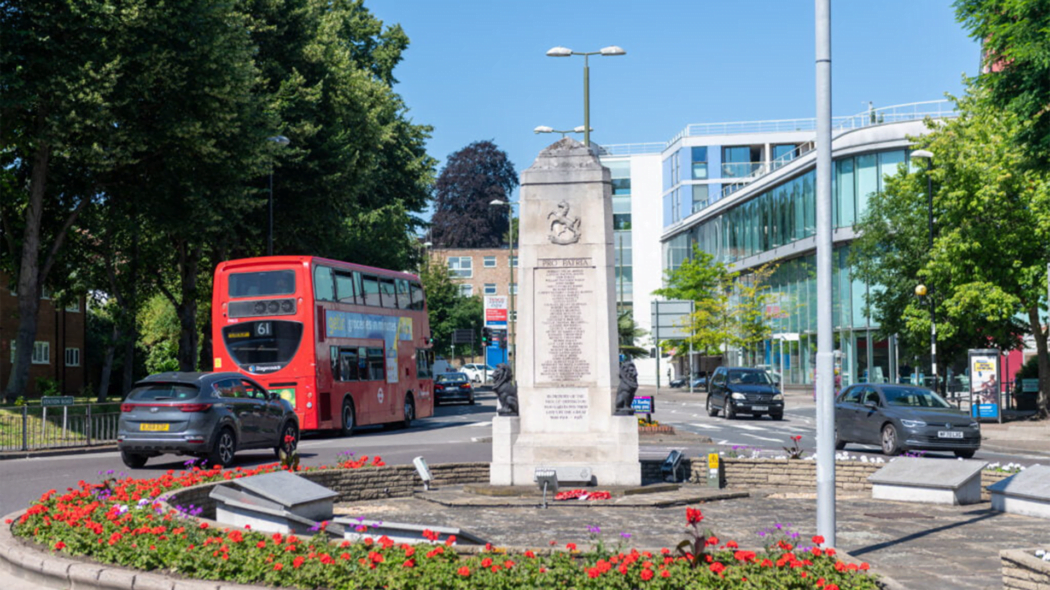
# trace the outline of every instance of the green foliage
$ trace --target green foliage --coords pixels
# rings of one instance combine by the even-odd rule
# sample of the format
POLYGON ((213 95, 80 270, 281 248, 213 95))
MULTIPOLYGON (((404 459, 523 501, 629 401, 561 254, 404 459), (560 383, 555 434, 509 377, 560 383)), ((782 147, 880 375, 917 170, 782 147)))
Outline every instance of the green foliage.
POLYGON ((772 326, 767 308, 773 296, 770 292, 769 279, 777 268, 778 264, 768 263, 752 270, 737 280, 735 284, 736 304, 733 311, 737 328, 737 338, 742 348, 754 358, 759 354, 761 344, 772 337, 772 326))
MULTIPOLYGON (((483 304, 479 296, 465 297, 460 294, 459 285, 453 282, 447 267, 426 260, 419 273, 426 295, 431 333, 434 340, 434 349, 437 354, 449 354, 452 349, 452 334, 455 329, 472 329, 477 333, 476 342, 480 346, 480 335, 482 324, 483 304)), ((457 345, 461 353, 464 345, 457 345)))
POLYGON ((163 296, 157 295, 148 300, 139 315, 139 322, 142 327, 139 347, 145 354, 145 367, 149 374, 179 370, 178 351, 178 343, 180 331, 180 324, 173 305, 163 296))
POLYGON ((1044 0, 956 0, 955 5, 958 19, 982 45, 984 53, 982 66, 986 71, 976 78, 977 84, 987 92, 982 95, 982 101, 995 110, 1008 111, 1012 116, 1031 123, 1018 131, 1017 135, 1010 138, 1034 164, 1045 164, 1050 156, 1050 114, 1046 111, 1050 100, 1050 86, 1046 83, 1050 76, 1050 36, 1046 35, 1050 27, 1050 14, 1044 0))
POLYGON ((619 314, 617 318, 618 344, 619 352, 630 359, 644 358, 649 356, 649 352, 646 348, 640 347, 635 344, 637 340, 648 334, 648 332, 640 328, 633 318, 633 314, 629 311, 624 311, 619 314))
MULTIPOLYGON (((990 343, 1002 349, 1016 349, 1025 331, 1034 336, 1040 357, 1046 359, 1046 333, 1039 316, 1046 292, 1046 264, 1050 247, 1050 172, 1026 166, 1025 150, 1018 140, 1032 123, 990 106, 983 89, 971 87, 967 95, 955 100, 960 117, 941 123, 929 123, 933 132, 916 140, 917 146, 935 153, 932 175, 935 228, 933 247, 928 248, 926 170, 910 171, 903 167, 887 181, 887 190, 870 198, 868 211, 857 227, 863 234, 854 244, 852 257, 861 277, 886 288, 868 296, 873 315, 885 332, 898 331, 910 347, 922 349, 930 334, 929 302, 913 296, 916 284, 926 284, 936 309, 938 343, 942 358, 952 358, 967 348, 985 347, 990 343)), ((1045 408, 1050 376, 1041 374, 1041 407, 1045 408)))
POLYGON ((55 396, 61 394, 61 387, 59 382, 55 379, 44 377, 40 377, 36 379, 36 388, 37 392, 41 397, 46 396, 55 396))
POLYGON ((715 262, 713 256, 694 245, 692 255, 676 269, 666 272, 665 287, 657 290, 653 294, 670 299, 691 300, 695 302, 695 311, 691 320, 692 345, 695 351, 701 354, 717 354, 723 346, 739 344, 739 340, 731 300, 733 284, 738 274, 729 271, 723 262, 715 262))

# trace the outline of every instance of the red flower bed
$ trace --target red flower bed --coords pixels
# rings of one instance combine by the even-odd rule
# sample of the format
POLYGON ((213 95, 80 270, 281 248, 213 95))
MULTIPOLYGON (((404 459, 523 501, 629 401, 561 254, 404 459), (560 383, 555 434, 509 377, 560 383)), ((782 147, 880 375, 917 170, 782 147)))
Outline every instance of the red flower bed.
MULTIPOLYGON (((276 464, 249 470, 195 469, 148 479, 109 480, 101 484, 83 482, 61 494, 50 489, 13 524, 14 534, 34 540, 54 551, 147 570, 163 570, 194 578, 306 588, 473 588, 534 589, 538 587, 603 588, 675 588, 718 589, 769 588, 835 590, 876 590, 875 579, 866 573, 867 564, 847 564, 835 558, 834 548, 820 548, 824 540, 814 536, 812 548, 799 548, 782 539, 760 551, 741 550, 733 540, 723 544, 709 531, 699 531, 703 516, 697 508, 686 509, 687 538, 673 551, 665 548, 657 553, 599 546, 581 553, 573 543, 543 556, 531 551, 515 556, 488 545, 480 555, 458 555, 451 540, 439 544, 436 533, 424 532, 427 541, 419 545, 398 544, 384 536, 356 542, 329 543, 323 536, 305 540, 296 536, 214 528, 176 510, 164 510, 158 498, 171 490, 202 483, 232 479, 277 470, 276 464)), ((382 460, 365 458, 341 463, 338 468, 351 469, 382 466, 382 460)), ((565 494, 583 497, 580 489, 565 494)))

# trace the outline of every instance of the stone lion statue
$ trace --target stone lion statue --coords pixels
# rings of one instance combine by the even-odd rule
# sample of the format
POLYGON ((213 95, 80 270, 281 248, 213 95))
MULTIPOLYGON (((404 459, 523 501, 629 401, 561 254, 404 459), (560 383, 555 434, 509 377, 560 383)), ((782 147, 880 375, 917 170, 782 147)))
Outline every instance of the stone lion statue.
POLYGON ((622 415, 631 416, 635 413, 632 407, 633 400, 638 387, 638 375, 637 370, 633 362, 628 360, 620 365, 619 378, 619 385, 617 390, 615 410, 615 415, 622 415))
POLYGON ((497 394, 500 405, 498 415, 505 416, 518 416, 518 402, 516 385, 514 384, 512 371, 508 365, 504 363, 499 363, 492 375, 493 383, 493 388, 497 394))

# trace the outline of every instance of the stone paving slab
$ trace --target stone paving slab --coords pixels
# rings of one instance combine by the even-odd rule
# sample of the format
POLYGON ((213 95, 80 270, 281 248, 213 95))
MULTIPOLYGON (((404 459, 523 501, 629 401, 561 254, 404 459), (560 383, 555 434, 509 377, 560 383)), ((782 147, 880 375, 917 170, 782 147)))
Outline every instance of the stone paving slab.
MULTIPOLYGON (((1050 545, 1050 528, 1042 519, 992 512, 988 501, 968 506, 924 505, 872 500, 868 494, 837 494, 838 548, 872 565, 875 570, 889 576, 906 588, 914 590, 931 589, 989 590, 1002 588, 999 552, 1004 549, 1050 545)), ((573 506, 553 505, 547 509, 523 506, 448 506, 416 497, 370 501, 336 506, 342 515, 448 526, 463 526, 498 545, 540 548, 572 542, 582 546, 598 540, 587 529, 598 525, 606 545, 621 541, 620 533, 631 534, 627 546, 652 549, 674 546, 686 536, 684 507, 650 507, 626 509, 609 506, 589 506, 585 511, 573 506)), ((697 504, 705 516, 703 525, 724 540, 733 539, 745 547, 762 548, 767 538, 756 533, 779 523, 800 534, 800 545, 806 545, 816 529, 816 494, 796 493, 787 494, 751 489, 747 498, 712 500, 697 504)))

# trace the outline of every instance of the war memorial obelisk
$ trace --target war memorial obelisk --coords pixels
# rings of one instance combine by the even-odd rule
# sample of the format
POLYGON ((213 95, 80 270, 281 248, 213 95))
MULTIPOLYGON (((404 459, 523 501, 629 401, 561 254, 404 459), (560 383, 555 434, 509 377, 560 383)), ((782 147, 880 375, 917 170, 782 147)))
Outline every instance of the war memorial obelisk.
POLYGON ((590 149, 569 137, 543 149, 532 166, 521 174, 518 333, 516 367, 518 416, 496 416, 493 421, 493 457, 489 479, 492 485, 532 486, 536 468, 589 468, 598 486, 639 485, 641 480, 637 420, 631 415, 614 415, 614 395, 619 380, 614 287, 611 175, 590 149))

